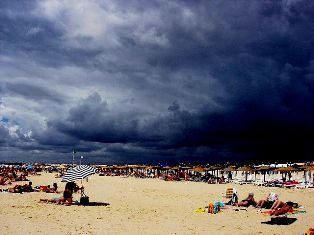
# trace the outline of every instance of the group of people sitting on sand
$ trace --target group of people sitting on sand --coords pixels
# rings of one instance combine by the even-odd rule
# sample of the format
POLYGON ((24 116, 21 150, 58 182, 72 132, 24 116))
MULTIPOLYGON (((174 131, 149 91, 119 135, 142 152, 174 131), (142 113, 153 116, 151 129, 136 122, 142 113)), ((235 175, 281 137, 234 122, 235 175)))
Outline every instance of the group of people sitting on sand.
POLYGON ((274 215, 276 216, 285 214, 289 212, 292 212, 293 208, 298 207, 298 204, 290 201, 286 202, 280 201, 278 197, 278 194, 274 193, 269 193, 269 195, 264 199, 260 200, 257 202, 254 198, 254 193, 249 193, 247 197, 239 202, 232 204, 239 207, 246 207, 253 206, 256 208, 260 208, 270 209, 270 215, 274 215))
POLYGON ((72 182, 68 182, 65 186, 65 190, 63 191, 63 195, 60 197, 58 197, 50 199, 40 199, 40 202, 44 202, 51 203, 61 204, 69 206, 72 205, 73 201, 73 193, 84 189, 84 187, 79 187, 76 183, 72 182))
POLYGON ((12 193, 16 193, 33 192, 39 192, 54 193, 58 193, 58 187, 57 183, 53 183, 53 184, 52 188, 50 185, 40 186, 33 187, 31 180, 30 182, 29 180, 28 184, 17 184, 12 187, 5 189, 0 189, 0 191, 12 193))
POLYGON ((12 193, 18 193, 29 192, 33 192, 34 190, 32 186, 32 182, 31 181, 27 184, 22 185, 18 184, 13 187, 7 189, 6 191, 12 193))
POLYGON ((28 172, 25 170, 19 169, 19 170, 12 167, 1 167, 0 170, 0 185, 5 185, 13 183, 11 182, 22 181, 27 181, 28 172))
POLYGON ((37 190, 48 193, 59 193, 58 191, 58 187, 57 183, 53 183, 53 184, 52 188, 50 185, 45 186, 47 185, 36 187, 36 191, 37 190))
MULTIPOLYGON (((52 188, 50 185, 39 186, 33 187, 31 180, 30 182, 29 180, 28 184, 16 184, 15 186, 5 189, 0 189, 1 192, 15 193, 34 192, 59 193, 57 183, 53 183, 53 184, 52 188)), ((61 197, 58 197, 50 199, 40 199, 41 202, 47 202, 61 204, 67 205, 71 205, 72 203, 73 197, 73 193, 84 189, 84 187, 79 187, 76 183, 72 182, 68 182, 67 184, 66 182, 65 188, 61 197)))

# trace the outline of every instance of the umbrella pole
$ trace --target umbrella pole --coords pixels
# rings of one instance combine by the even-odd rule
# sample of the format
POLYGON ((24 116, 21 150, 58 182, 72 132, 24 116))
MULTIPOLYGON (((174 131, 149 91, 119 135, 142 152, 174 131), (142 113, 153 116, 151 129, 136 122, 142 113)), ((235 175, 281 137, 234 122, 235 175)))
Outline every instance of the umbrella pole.
POLYGON ((74 167, 75 159, 75 151, 73 149, 73 151, 72 155, 73 153, 72 158, 72 167, 74 167))

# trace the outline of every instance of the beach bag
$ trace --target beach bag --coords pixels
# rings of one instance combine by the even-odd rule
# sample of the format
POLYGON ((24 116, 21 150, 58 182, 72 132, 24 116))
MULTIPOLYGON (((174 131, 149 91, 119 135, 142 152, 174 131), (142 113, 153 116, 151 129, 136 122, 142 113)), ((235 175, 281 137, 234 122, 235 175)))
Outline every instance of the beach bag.
POLYGON ((214 212, 214 204, 210 203, 209 202, 208 209, 208 213, 213 214, 214 212))
POLYGON ((216 214, 220 211, 220 203, 216 202, 214 205, 214 208, 213 213, 216 214))
POLYGON ((306 235, 314 235, 314 229, 313 228, 309 228, 306 233, 306 235))
POLYGON ((89 205, 89 197, 87 196, 82 196, 80 199, 80 204, 85 206, 88 205, 89 205))
POLYGON ((80 204, 85 206, 88 205, 89 205, 89 197, 84 194, 86 193, 82 192, 80 200, 80 204))

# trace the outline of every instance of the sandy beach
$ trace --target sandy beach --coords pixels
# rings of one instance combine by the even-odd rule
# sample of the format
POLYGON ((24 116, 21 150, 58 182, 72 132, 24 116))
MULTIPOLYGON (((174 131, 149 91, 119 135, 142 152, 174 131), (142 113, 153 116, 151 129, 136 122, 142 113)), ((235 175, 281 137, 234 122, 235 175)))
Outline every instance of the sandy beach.
MULTIPOLYGON (((1 223, 0 228, 2 234, 302 234, 309 228, 314 226, 314 189, 289 189, 261 187, 250 185, 218 184, 212 185, 204 183, 190 182, 168 182, 157 179, 147 179, 112 177, 103 177, 95 175, 90 177, 88 182, 83 181, 86 193, 90 198, 90 202, 103 202, 111 204, 107 206, 66 206, 51 204, 39 203, 39 198, 53 198, 61 195, 39 192, 18 194, 6 193, 0 193, 0 217, 1 223), (197 208, 206 206, 209 202, 218 201, 226 201, 223 196, 227 187, 236 187, 239 193, 239 198, 243 199, 250 192, 254 192, 256 200, 265 198, 269 192, 278 192, 281 200, 297 202, 305 207, 306 213, 289 216, 298 220, 290 225, 270 225, 260 223, 270 220, 270 216, 265 215, 254 208, 236 211, 232 209, 225 209, 220 213, 216 214, 200 213, 194 212, 197 208)), ((29 177, 34 186, 51 184, 56 181, 62 191, 64 186, 59 177, 54 179, 54 174, 44 173, 40 176, 29 177)), ((80 194, 74 194, 74 200, 79 200, 80 194)))

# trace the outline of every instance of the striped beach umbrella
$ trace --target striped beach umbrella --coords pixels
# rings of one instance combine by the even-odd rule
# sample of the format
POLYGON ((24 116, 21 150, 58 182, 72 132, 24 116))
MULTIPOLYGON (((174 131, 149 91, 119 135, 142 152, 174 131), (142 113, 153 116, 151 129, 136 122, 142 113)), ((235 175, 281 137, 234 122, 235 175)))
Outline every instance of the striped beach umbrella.
POLYGON ((62 182, 73 182, 77 180, 81 180, 91 175, 96 173, 96 168, 86 165, 79 165, 67 171, 63 177, 62 178, 62 182))

